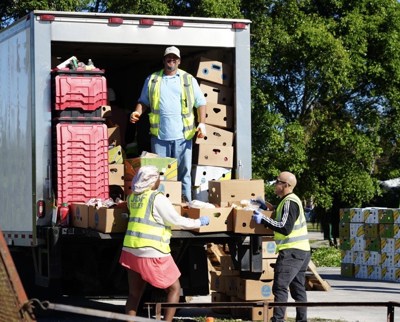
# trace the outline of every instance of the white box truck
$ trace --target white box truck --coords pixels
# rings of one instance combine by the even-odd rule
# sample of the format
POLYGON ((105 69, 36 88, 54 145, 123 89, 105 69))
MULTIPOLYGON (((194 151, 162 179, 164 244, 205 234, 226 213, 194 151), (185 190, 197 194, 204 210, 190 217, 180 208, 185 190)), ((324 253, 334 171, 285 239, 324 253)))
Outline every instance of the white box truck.
MULTIPOLYGON (((11 250, 15 253, 27 257, 32 262, 36 285, 53 286, 52 281, 62 278, 72 285, 78 279, 77 289, 88 288, 100 291, 100 284, 118 284, 110 281, 119 274, 118 255, 122 237, 74 227, 60 227, 52 224, 52 204, 55 190, 54 184, 57 162, 52 124, 54 118, 52 69, 71 56, 75 56, 81 61, 92 59, 95 65, 104 70, 107 81, 119 95, 119 101, 133 109, 146 76, 162 67, 161 61, 164 48, 173 45, 179 47, 182 55, 182 68, 196 76, 200 56, 233 66, 232 73, 234 136, 234 161, 232 178, 251 179, 250 24, 248 20, 118 14, 34 11, 0 32, 0 161, 1 185, 0 202, 1 206, 0 227, 11 250)), ((208 293, 207 266, 204 256, 191 255, 188 261, 184 251, 176 255, 177 260, 185 263, 188 267, 182 267, 187 293, 208 293), (203 260, 206 286, 192 270, 198 260, 203 260)), ((174 235, 174 242, 187 250, 196 247, 199 252, 204 252, 204 243, 210 240, 218 242, 218 238, 236 239, 226 234, 195 235, 191 232, 177 231, 174 235)))

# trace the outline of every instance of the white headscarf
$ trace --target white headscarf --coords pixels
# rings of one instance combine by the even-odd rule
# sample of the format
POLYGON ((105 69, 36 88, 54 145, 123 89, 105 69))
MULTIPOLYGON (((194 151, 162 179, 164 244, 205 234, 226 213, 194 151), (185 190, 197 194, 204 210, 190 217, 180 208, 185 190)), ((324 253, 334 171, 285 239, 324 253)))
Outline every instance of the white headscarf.
POLYGON ((151 165, 147 165, 141 167, 133 178, 131 187, 133 193, 138 194, 142 193, 147 190, 153 188, 151 187, 155 184, 159 177, 159 173, 157 167, 151 165))

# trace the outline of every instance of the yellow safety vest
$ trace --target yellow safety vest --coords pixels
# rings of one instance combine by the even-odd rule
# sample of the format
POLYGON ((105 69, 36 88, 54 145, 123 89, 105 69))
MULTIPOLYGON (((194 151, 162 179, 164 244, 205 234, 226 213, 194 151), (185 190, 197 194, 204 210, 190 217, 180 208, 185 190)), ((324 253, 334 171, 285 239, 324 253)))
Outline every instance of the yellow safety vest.
POLYGON ((161 192, 158 191, 148 190, 140 194, 130 194, 128 198, 128 207, 130 214, 128 226, 123 243, 124 247, 135 248, 152 247, 163 253, 170 253, 170 251, 171 227, 156 222, 153 215, 153 207, 155 196, 161 192))
MULTIPOLYGON (((192 84, 192 75, 189 74, 179 69, 178 72, 179 73, 182 90, 181 95, 181 107, 184 129, 184 138, 187 140, 191 140, 196 132, 193 108, 195 103, 195 99, 192 84)), ((160 97, 161 79, 163 74, 163 70, 153 73, 150 78, 148 84, 148 89, 150 105, 149 122, 150 120, 150 133, 155 136, 158 136, 160 120, 160 111, 159 107, 160 103, 160 97)))
POLYGON ((300 213, 294 225, 292 232, 286 236, 278 232, 274 232, 274 237, 276 245, 277 245, 276 250, 278 252, 283 249, 294 248, 306 251, 310 251, 310 246, 308 237, 307 224, 302 205, 301 200, 294 194, 292 193, 288 195, 281 201, 276 210, 276 220, 280 221, 282 217, 282 212, 284 204, 288 201, 293 201, 298 204, 300 213))

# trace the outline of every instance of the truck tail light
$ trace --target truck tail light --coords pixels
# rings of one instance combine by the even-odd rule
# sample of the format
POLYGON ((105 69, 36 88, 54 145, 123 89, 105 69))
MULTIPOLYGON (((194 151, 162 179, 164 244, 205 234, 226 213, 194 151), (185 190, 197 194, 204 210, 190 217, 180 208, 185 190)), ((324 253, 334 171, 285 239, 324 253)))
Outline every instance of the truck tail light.
POLYGON ((111 17, 108 19, 108 23, 111 24, 118 25, 123 24, 124 20, 122 18, 118 17, 111 17))
POLYGON ((45 215, 45 204, 44 200, 41 200, 37 201, 37 217, 39 218, 43 218, 45 215))
POLYGON ((245 23, 235 22, 236 23, 232 23, 232 29, 244 29, 246 28, 246 24, 245 23))
POLYGON ((169 22, 169 26, 172 27, 183 27, 184 23, 182 20, 172 20, 169 22))
POLYGON ((53 21, 55 20, 55 16, 54 15, 46 14, 42 14, 44 15, 40 15, 40 20, 43 21, 53 21))
POLYGON ((149 19, 143 18, 144 19, 140 19, 139 23, 140 25, 151 26, 154 24, 154 20, 153 19, 149 19))

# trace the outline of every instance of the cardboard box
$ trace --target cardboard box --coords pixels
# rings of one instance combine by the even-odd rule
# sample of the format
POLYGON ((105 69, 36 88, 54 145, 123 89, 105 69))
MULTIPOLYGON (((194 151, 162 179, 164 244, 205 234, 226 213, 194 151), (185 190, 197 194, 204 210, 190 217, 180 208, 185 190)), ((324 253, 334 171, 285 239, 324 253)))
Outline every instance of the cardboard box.
POLYGON ((111 106, 107 105, 103 105, 102 107, 101 105, 101 118, 103 118, 110 117, 111 115, 111 106))
POLYGON ((232 66, 228 64, 219 61, 208 59, 210 58, 202 57, 200 59, 198 70, 196 76, 196 78, 227 86, 229 86, 232 82, 232 66))
MULTIPOLYGON (((232 317, 236 319, 240 319, 246 321, 265 321, 270 322, 273 316, 273 307, 268 307, 267 314, 266 312, 266 317, 264 317, 264 308, 259 306, 258 307, 246 308, 233 308, 231 309, 231 313, 232 317)), ((231 302, 243 302, 243 300, 238 298, 234 298, 231 302)), ((287 315, 286 313, 285 316, 287 315)))
POLYGON ((220 255, 221 271, 224 276, 239 276, 240 272, 240 271, 235 269, 232 259, 231 255, 222 255, 221 257, 220 255))
POLYGON ((156 166, 160 173, 161 180, 168 180, 177 181, 177 159, 173 158, 165 157, 160 157, 156 155, 152 154, 147 154, 146 156, 137 158, 127 159, 126 160, 130 165, 133 169, 133 173, 137 172, 140 167, 146 165, 152 165, 156 166))
POLYGON ((231 168, 211 166, 193 165, 192 168, 192 180, 194 186, 200 186, 206 184, 208 190, 208 181, 217 180, 217 181, 226 180, 232 180, 232 170, 231 168))
POLYGON ((224 278, 222 278, 222 274, 221 271, 210 271, 210 289, 217 292, 224 293, 225 291, 224 282, 224 278))
POLYGON ((121 132, 119 126, 115 126, 117 127, 111 127, 107 129, 108 133, 108 141, 110 146, 117 146, 121 145, 121 132))
POLYGON ((124 233, 126 230, 129 218, 128 210, 126 207, 120 208, 96 208, 90 205, 89 210, 89 227, 98 231, 105 233, 124 233))
POLYGON ((345 238, 349 239, 350 237, 350 223, 348 222, 339 222, 339 237, 341 238, 345 238))
POLYGON ((394 267, 394 253, 390 252, 383 252, 380 254, 381 256, 379 265, 382 267, 394 267))
POLYGON ((202 144, 196 144, 194 148, 194 163, 199 165, 210 166, 216 166, 229 168, 233 168, 234 148, 231 146, 218 146, 202 144))
POLYGON ((364 236, 364 224, 362 223, 358 223, 358 222, 356 223, 350 223, 350 238, 356 237, 360 237, 364 236))
POLYGON ((206 132, 206 136, 202 138, 197 137, 195 143, 198 144, 207 144, 217 146, 232 146, 233 144, 233 139, 234 137, 233 132, 227 131, 214 126, 209 125, 205 124, 206 132))
POLYGON ((394 267, 382 267, 381 272, 381 279, 387 281, 394 281, 395 279, 395 272, 396 268, 394 267))
POLYGON ((124 180, 127 181, 131 181, 136 174, 138 169, 139 168, 134 168, 131 163, 131 160, 133 159, 125 159, 124 162, 124 180))
POLYGON ((365 223, 364 226, 364 236, 367 238, 377 238, 379 235, 379 225, 376 223, 365 223))
POLYGON ((201 81, 200 84, 200 88, 202 91, 207 101, 207 105, 209 103, 217 103, 223 105, 227 105, 231 106, 233 101, 233 89, 229 87, 209 82, 205 81, 201 81))
POLYGON ((164 193, 165 196, 174 204, 180 204, 182 201, 182 183, 179 181, 161 181, 158 190, 164 193))
POLYGON ((379 224, 379 236, 382 238, 394 238, 394 225, 393 223, 389 224, 381 224, 383 223, 379 224))
MULTIPOLYGON (((225 302, 230 302, 230 297, 224 293, 220 292, 211 292, 211 301, 212 303, 225 302)), ((214 307, 216 308, 212 308, 212 311, 216 313, 223 314, 229 314, 230 312, 230 308, 222 308, 214 307)))
POLYGON ((202 184, 199 186, 193 186, 192 189, 192 194, 193 200, 197 200, 205 202, 208 202, 208 182, 204 184, 202 184))
POLYGON ((233 108, 234 107, 211 102, 207 102, 206 111, 206 116, 205 123, 221 128, 229 129, 233 129, 233 108))
POLYGON ((86 204, 80 203, 72 203, 70 206, 71 215, 72 221, 72 226, 77 227, 84 228, 88 228, 89 226, 89 208, 86 204))
MULTIPOLYGON (((366 238, 360 237, 364 241, 363 246, 365 247, 355 247, 355 245, 353 246, 354 250, 359 251, 368 250, 372 252, 379 252, 381 249, 381 243, 379 239, 380 238, 366 238)), ((360 239, 356 239, 357 242, 360 239)), ((362 243, 361 240, 360 243, 362 243)))
POLYGON ((380 242, 380 250, 381 252, 385 252, 394 253, 396 250, 396 245, 398 242, 399 241, 392 238, 382 238, 380 240, 378 239, 379 244, 380 242))
POLYGON ((119 145, 108 150, 108 163, 111 164, 123 164, 124 162, 124 153, 121 146, 119 145))
POLYGON ((364 221, 365 223, 374 224, 378 224, 379 222, 378 213, 378 209, 376 208, 366 208, 363 212, 364 221))
POLYGON ((272 292, 272 287, 273 281, 269 281, 253 280, 240 278, 239 281, 237 291, 237 296, 242 299, 247 301, 270 300, 274 299, 272 292))
POLYGON ((132 180, 125 180, 124 183, 124 190, 125 198, 127 198, 132 192, 131 186, 132 182, 132 180))
POLYGON ((378 219, 380 224, 393 224, 394 222, 393 210, 392 209, 382 208, 380 209, 378 209, 378 219))
POLYGON ((125 167, 124 164, 110 164, 109 167, 109 185, 114 185, 123 186, 124 184, 124 171, 125 167))
POLYGON ((225 293, 229 296, 237 296, 239 282, 241 278, 237 276, 222 276, 224 275, 220 276, 223 277, 224 281, 225 293))
POLYGON ((353 263, 342 263, 341 266, 341 276, 346 277, 354 277, 355 275, 355 264, 353 263))
POLYGON ((355 253, 354 251, 346 250, 341 250, 341 263, 354 263, 355 259, 355 253))
POLYGON ((274 279, 274 269, 276 262, 276 258, 263 258, 262 261, 262 265, 263 271, 259 279, 262 280, 270 280, 274 279))
POLYGON ((377 251, 365 251, 363 252, 364 256, 364 263, 368 265, 379 265, 381 261, 381 253, 377 251))
POLYGON ((264 198, 265 193, 264 186, 264 181, 259 179, 252 180, 236 179, 231 180, 217 181, 209 181, 209 202, 215 204, 221 205, 221 203, 226 203, 246 199, 255 199, 258 197, 264 198))
MULTIPOLYGON (((270 322, 273 316, 273 307, 268 307, 268 310, 266 310, 266 316, 264 316, 264 308, 262 305, 258 305, 258 306, 246 308, 236 307, 231 308, 231 312, 232 318, 247 321, 265 321, 270 322)), ((230 298, 230 302, 254 302, 252 301, 244 301, 236 296, 230 298)), ((287 318, 287 311, 285 314, 285 322, 287 318)), ((271 302, 270 300, 265 302, 271 302)))
MULTIPOLYGON (((265 227, 261 224, 256 224, 252 219, 253 211, 251 210, 237 209, 233 209, 233 230, 235 233, 248 234, 272 235, 273 235, 273 231, 270 229, 265 227)), ((273 211, 261 211, 266 216, 271 217, 273 211)))
POLYGON ((202 226, 199 228, 193 230, 200 233, 209 232, 221 232, 232 231, 232 207, 221 207, 217 208, 204 208, 200 209, 194 208, 182 208, 182 216, 189 217, 187 218, 197 219, 201 216, 208 216, 210 220, 210 224, 206 226, 202 226))
POLYGON ((262 245, 261 243, 262 249, 262 258, 277 258, 278 256, 278 254, 276 252, 276 244, 273 237, 262 237, 262 245))

